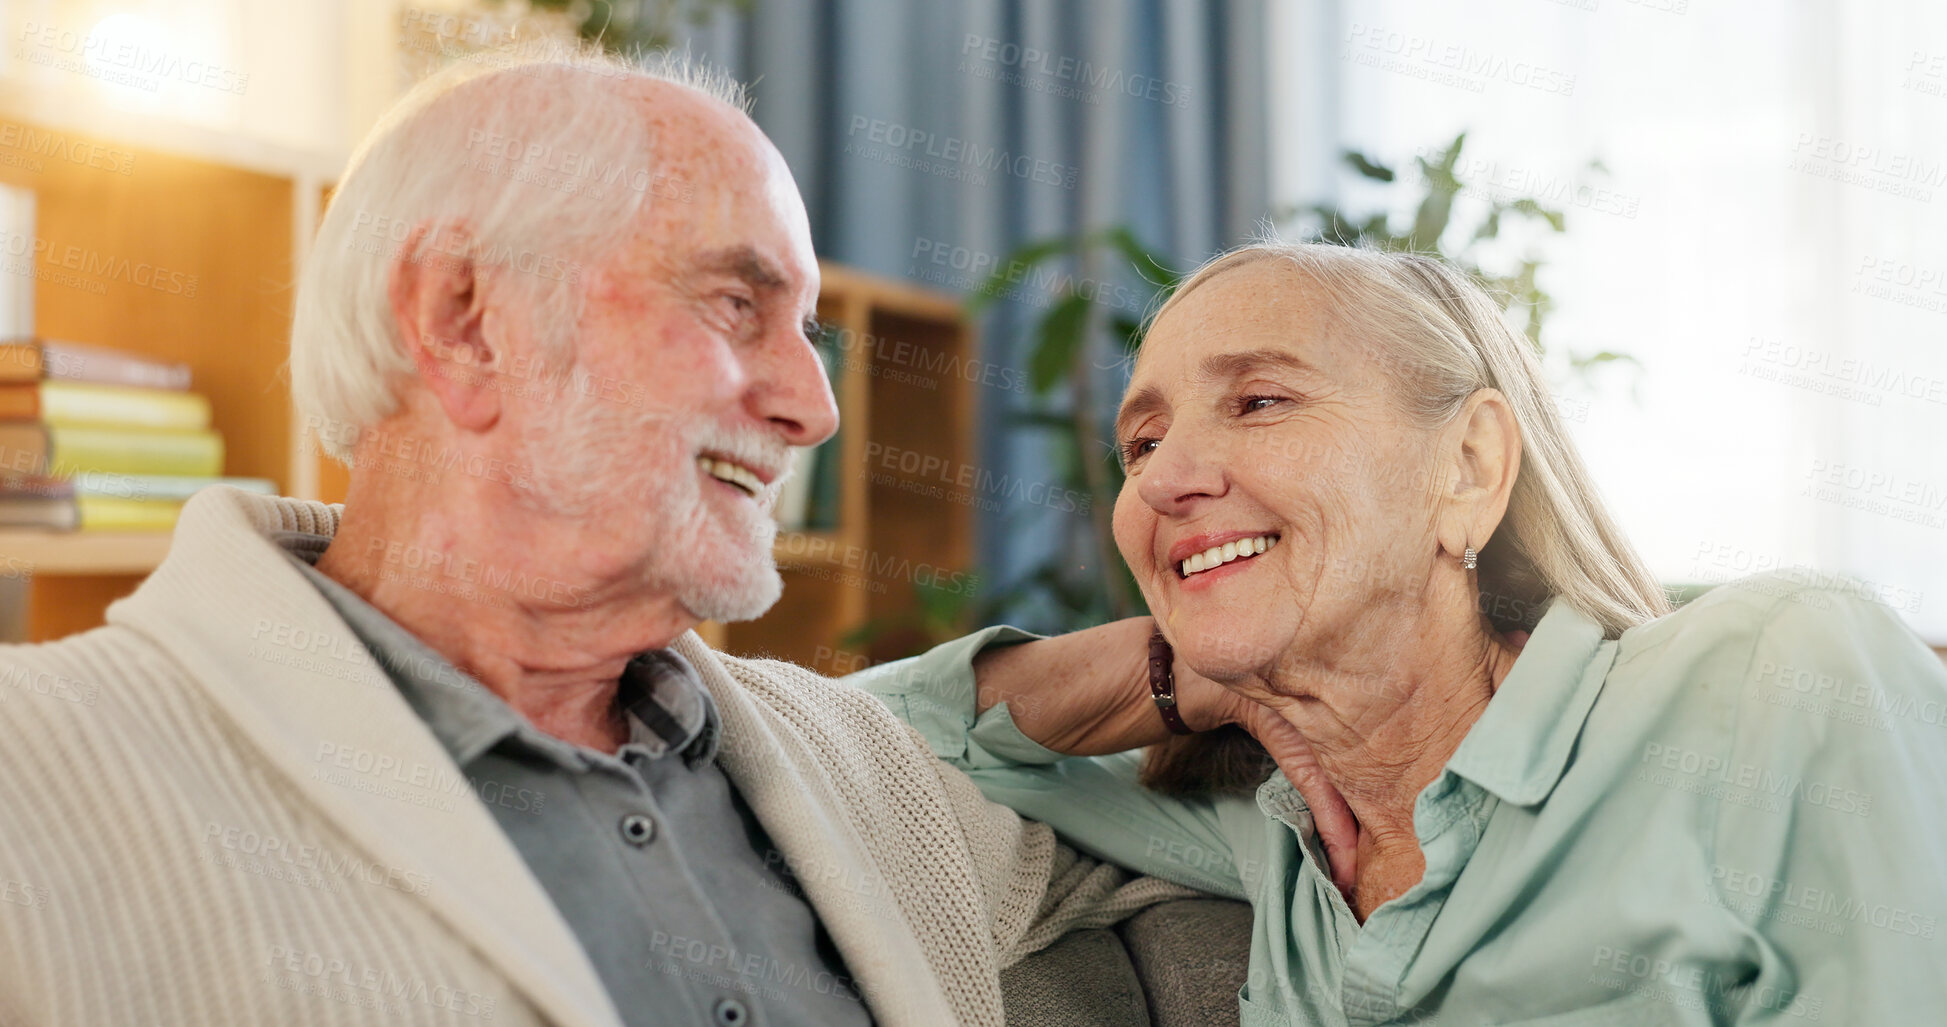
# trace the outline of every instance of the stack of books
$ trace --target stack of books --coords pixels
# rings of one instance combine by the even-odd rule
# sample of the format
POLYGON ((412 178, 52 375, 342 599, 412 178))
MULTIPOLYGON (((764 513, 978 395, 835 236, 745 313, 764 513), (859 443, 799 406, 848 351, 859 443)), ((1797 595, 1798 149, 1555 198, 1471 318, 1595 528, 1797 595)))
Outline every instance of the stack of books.
POLYGON ((223 438, 212 429, 208 398, 189 391, 190 377, 187 365, 166 363, 106 348, 34 338, 0 342, 0 526, 92 531, 170 531, 185 500, 197 490, 218 482, 269 494, 275 487, 268 479, 222 478, 223 438))

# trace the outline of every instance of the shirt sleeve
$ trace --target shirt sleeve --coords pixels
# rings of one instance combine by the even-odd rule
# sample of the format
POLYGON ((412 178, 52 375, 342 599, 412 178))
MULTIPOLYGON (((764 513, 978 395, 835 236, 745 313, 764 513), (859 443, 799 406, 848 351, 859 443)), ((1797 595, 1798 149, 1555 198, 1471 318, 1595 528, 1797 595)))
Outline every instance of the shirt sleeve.
POLYGON ((1719 904, 1738 911, 1752 934, 1759 975, 1745 994, 1738 1023, 1918 1023, 1936 1018, 1947 1005, 1942 917, 1947 917, 1947 668, 1894 614, 1878 603, 1824 589, 1785 595, 1769 613, 1740 687, 1731 756, 1735 773, 1779 782, 1780 809, 1720 806, 1711 873, 1719 904))
POLYGON ((1048 825, 1077 849, 1132 870, 1230 898, 1246 898, 1237 853, 1240 823, 1252 818, 1219 808, 1235 800, 1175 799, 1145 789, 1137 782, 1140 752, 1100 757, 1069 757, 1040 745, 1019 730, 1005 701, 977 715, 974 658, 988 646, 1014 644, 1039 637, 1010 627, 997 625, 939 646, 919 656, 876 666, 849 676, 845 682, 877 696, 897 716, 917 730, 937 757, 967 774, 986 798, 1048 825))

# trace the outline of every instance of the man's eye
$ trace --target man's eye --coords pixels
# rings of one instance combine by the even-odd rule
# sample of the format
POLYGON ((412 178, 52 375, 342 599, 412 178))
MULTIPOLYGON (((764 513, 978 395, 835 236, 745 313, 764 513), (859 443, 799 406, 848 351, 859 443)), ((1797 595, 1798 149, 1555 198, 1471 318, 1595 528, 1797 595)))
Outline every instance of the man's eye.
POLYGON ((1259 412, 1284 401, 1283 397, 1263 396, 1248 396, 1240 399, 1240 406, 1241 412, 1248 413, 1259 412))
POLYGON ((1153 450, 1160 440, 1153 437, 1132 437, 1125 441, 1120 448, 1123 464, 1127 466, 1153 450))
POLYGON ((749 313, 755 309, 755 303, 747 297, 733 293, 724 295, 734 313, 742 314, 749 313))

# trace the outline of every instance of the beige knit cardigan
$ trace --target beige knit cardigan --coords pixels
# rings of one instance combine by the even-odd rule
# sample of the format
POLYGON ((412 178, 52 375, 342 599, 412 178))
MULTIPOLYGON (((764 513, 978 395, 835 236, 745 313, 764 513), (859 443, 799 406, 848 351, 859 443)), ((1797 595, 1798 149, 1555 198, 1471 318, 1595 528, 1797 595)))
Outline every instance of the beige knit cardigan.
MULTIPOLYGON (((130 597, 110 607, 107 626, 48 645, 0 647, 0 1025, 164 1025, 618 1024, 617 1014, 577 940, 460 771, 329 605, 278 550, 274 532, 334 533, 338 507, 211 488, 188 503, 164 564, 130 597)), ((1001 1026, 1000 970, 1072 927, 1107 924, 1182 889, 1099 865, 1057 844, 1049 829, 990 802, 872 697, 788 664, 723 657, 687 634, 674 647, 694 664, 723 712, 722 764, 797 875, 880 1024, 1001 1026)), ((797 968, 739 969, 695 953, 659 970, 713 975, 729 988, 780 990, 797 968)))

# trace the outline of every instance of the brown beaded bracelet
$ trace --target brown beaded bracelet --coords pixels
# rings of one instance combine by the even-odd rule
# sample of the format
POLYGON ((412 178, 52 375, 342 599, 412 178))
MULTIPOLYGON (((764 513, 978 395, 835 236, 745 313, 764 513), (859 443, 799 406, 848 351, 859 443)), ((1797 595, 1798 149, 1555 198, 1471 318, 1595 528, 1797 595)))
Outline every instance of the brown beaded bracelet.
POLYGON ((1152 633, 1149 642, 1149 681, 1153 700, 1168 730, 1176 735, 1188 735, 1193 733, 1180 715, 1174 693, 1173 662, 1173 650, 1161 632, 1152 633))

